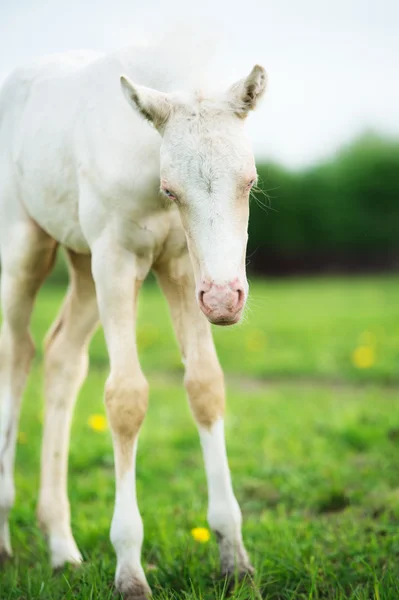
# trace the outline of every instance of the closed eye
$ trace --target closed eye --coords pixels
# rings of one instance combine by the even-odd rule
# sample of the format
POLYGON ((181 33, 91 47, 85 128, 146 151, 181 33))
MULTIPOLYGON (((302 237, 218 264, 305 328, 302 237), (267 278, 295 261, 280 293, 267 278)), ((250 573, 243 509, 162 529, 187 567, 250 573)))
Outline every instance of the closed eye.
POLYGON ((250 189, 255 185, 257 181, 255 177, 254 179, 250 180, 247 185, 248 189, 250 189))
POLYGON ((169 199, 174 200, 176 200, 176 196, 170 190, 166 188, 161 188, 162 193, 166 195, 169 199))
POLYGON ((248 181, 244 184, 244 188, 243 189, 245 193, 250 193, 252 188, 256 183, 256 179, 251 179, 253 180, 248 181))

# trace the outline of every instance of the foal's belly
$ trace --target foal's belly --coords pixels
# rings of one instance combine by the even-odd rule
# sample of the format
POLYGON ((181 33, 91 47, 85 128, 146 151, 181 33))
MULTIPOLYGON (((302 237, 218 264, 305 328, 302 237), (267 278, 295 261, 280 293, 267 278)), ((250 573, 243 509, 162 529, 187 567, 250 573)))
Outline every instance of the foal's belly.
POLYGON ((38 197, 31 194, 24 195, 24 204, 27 211, 31 218, 51 237, 59 243, 69 249, 82 254, 90 254, 90 247, 84 235, 79 221, 78 198, 72 194, 58 192, 45 190, 38 197))

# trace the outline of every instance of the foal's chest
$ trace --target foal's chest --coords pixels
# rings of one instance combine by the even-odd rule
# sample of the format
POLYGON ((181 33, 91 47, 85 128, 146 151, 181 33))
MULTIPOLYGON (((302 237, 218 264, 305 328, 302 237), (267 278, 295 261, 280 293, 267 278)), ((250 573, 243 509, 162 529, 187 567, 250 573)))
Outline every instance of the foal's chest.
POLYGON ((115 217, 115 231, 119 244, 127 250, 131 252, 141 259, 148 261, 150 267, 162 252, 165 243, 168 237, 170 229, 171 216, 169 211, 165 210, 161 210, 151 214, 138 217, 134 214, 117 214, 115 217))

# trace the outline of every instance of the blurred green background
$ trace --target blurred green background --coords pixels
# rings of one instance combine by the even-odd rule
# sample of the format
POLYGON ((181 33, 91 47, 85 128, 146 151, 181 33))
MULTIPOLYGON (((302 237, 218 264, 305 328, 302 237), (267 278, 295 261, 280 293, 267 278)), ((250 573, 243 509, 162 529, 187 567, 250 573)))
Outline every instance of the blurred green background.
POLYGON ((258 168, 260 184, 251 208, 249 246, 250 268, 259 273, 271 273, 276 275, 296 272, 367 271, 399 267, 399 140, 384 138, 370 132, 359 137, 325 162, 304 170, 290 171, 275 164, 260 164, 258 168))

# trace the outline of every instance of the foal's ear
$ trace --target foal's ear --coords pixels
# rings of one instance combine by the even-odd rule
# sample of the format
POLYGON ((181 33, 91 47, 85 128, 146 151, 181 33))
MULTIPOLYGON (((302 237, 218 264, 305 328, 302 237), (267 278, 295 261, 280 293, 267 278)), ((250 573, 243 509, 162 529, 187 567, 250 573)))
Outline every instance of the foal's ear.
POLYGON ((120 79, 122 90, 129 103, 147 120, 153 124, 161 133, 171 113, 172 108, 172 104, 168 95, 164 93, 157 91, 147 87, 135 84, 126 77, 122 75, 120 79))
POLYGON ((255 65, 249 75, 232 86, 232 87, 229 91, 230 103, 237 116, 244 118, 247 116, 249 111, 255 109, 258 101, 265 91, 267 84, 267 74, 264 68, 259 65, 255 65))

